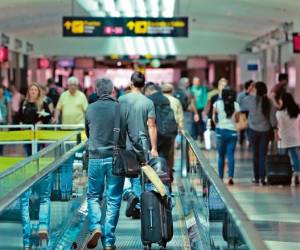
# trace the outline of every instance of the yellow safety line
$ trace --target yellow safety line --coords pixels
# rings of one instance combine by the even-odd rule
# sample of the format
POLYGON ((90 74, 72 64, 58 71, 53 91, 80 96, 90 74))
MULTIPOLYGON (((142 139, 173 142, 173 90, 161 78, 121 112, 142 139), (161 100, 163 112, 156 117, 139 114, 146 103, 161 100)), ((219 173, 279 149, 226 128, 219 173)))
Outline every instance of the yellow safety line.
POLYGON ((190 250, 190 243, 188 239, 187 240, 186 231, 184 229, 186 225, 185 224, 183 221, 184 221, 183 213, 183 209, 180 203, 180 200, 177 196, 176 198, 176 206, 178 213, 179 219, 178 221, 180 225, 181 236, 183 243, 184 241, 183 249, 188 250, 190 250))

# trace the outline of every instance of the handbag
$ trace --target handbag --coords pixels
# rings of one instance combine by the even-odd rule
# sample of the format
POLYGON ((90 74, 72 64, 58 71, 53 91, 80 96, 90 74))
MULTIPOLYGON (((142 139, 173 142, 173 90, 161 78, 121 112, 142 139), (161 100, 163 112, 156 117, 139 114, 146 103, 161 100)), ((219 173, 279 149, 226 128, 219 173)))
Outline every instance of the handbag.
POLYGON ((236 126, 237 130, 245 130, 248 126, 248 121, 246 115, 247 114, 241 113, 239 115, 239 120, 240 121, 236 122, 236 126))
POLYGON ((138 177, 138 176, 140 172, 140 166, 136 153, 132 150, 120 149, 118 146, 119 137, 120 129, 120 107, 118 103, 116 106, 115 114, 114 127, 113 131, 114 133, 114 149, 112 167, 112 174, 117 176, 130 177, 138 177))

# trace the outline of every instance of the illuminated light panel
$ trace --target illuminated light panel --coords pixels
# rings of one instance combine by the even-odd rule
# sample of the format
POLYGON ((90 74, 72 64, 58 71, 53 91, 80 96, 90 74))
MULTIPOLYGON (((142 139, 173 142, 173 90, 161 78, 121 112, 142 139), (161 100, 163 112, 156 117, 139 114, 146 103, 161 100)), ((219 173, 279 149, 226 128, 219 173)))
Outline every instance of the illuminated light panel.
POLYGON ((162 1, 162 16, 165 17, 172 17, 174 16, 175 6, 175 0, 170 0, 166 1, 162 1))
POLYGON ((150 53, 147 51, 145 39, 146 38, 138 37, 134 39, 135 43, 135 48, 137 48, 137 51, 139 55, 144 55, 150 53))
POLYGON ((145 41, 146 41, 147 45, 147 49, 149 54, 153 55, 157 55, 158 53, 155 41, 156 40, 152 37, 147 37, 145 41))
POLYGON ((136 50, 134 46, 134 41, 132 37, 125 37, 124 40, 126 52, 129 55, 134 55, 136 54, 136 50))
POLYGON ((175 46, 174 39, 169 37, 167 38, 165 38, 164 41, 166 45, 166 47, 168 50, 168 54, 171 55, 176 55, 177 53, 176 47, 175 46))
POLYGON ((138 17, 146 17, 147 15, 146 8, 144 0, 134 0, 135 4, 133 5, 136 6, 135 13, 137 18, 138 17))
POLYGON ((155 37, 156 48, 157 46, 159 55, 166 55, 167 53, 166 47, 163 39, 164 38, 158 37, 156 39, 155 37))

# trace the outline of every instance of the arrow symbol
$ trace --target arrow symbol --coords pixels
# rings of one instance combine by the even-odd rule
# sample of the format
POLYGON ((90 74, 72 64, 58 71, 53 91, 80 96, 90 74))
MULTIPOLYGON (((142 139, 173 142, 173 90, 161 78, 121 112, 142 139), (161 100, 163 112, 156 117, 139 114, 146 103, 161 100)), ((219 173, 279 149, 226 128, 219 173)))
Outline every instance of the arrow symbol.
POLYGON ((133 30, 135 26, 135 22, 133 21, 131 21, 127 23, 127 28, 128 26, 129 30, 133 30))
POLYGON ((68 21, 67 20, 64 24, 64 26, 65 26, 67 30, 70 30, 72 26, 72 22, 68 21))

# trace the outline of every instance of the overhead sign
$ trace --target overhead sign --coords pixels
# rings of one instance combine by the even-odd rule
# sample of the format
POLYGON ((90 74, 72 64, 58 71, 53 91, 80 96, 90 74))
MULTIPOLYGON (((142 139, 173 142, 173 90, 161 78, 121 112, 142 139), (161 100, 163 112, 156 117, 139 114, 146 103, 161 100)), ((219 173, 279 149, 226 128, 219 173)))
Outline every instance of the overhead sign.
POLYGON ((133 18, 93 17, 63 17, 63 36, 68 37, 96 37, 103 36, 101 37, 118 36, 127 36, 132 37, 137 36, 172 37, 188 37, 188 17, 168 18, 133 18))

